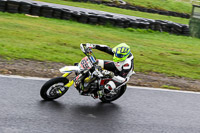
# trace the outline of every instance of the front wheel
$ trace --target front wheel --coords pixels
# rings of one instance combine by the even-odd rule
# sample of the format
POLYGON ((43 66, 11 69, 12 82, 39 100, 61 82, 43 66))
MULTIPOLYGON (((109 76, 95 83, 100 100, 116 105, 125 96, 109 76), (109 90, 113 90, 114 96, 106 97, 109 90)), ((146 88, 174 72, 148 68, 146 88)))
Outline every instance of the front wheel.
POLYGON ((128 85, 124 85, 118 90, 120 91, 116 92, 118 93, 110 96, 103 95, 100 99, 101 101, 105 103, 109 103, 115 100, 116 100, 122 96, 126 90, 127 86, 128 85))
POLYGON ((41 89, 40 92, 41 97, 45 100, 51 100, 56 99, 60 97, 66 93, 68 89, 68 88, 65 87, 65 85, 70 81, 67 78, 63 77, 58 77, 51 79, 44 84, 41 89))

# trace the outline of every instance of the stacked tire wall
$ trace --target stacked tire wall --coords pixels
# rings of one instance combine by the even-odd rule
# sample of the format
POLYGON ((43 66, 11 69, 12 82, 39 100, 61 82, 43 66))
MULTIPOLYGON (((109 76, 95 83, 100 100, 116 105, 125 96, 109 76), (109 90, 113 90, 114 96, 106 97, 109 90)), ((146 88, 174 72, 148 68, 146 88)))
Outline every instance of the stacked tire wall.
POLYGON ((0 11, 12 13, 20 13, 33 15, 46 17, 50 18, 54 18, 68 20, 72 20, 77 21, 82 23, 93 24, 97 24, 102 25, 111 24, 118 27, 125 28, 131 27, 132 28, 150 29, 162 32, 168 32, 174 34, 180 35, 184 35, 188 36, 189 34, 189 27, 188 25, 180 24, 165 20, 166 21, 160 20, 156 20, 137 17, 125 15, 106 12, 100 11, 81 8, 69 6, 54 4, 36 1, 28 0, 0 0, 0 11))

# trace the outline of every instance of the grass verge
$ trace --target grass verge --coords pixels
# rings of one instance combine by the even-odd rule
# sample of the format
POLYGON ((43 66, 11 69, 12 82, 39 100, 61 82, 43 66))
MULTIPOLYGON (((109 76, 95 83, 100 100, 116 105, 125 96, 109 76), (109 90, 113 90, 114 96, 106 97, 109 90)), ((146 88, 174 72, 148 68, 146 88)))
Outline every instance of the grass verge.
POLYGON ((188 2, 183 1, 171 0, 125 0, 125 1, 130 3, 134 5, 150 8, 162 10, 173 11, 182 13, 186 13, 190 14, 192 9, 192 4, 188 2))
MULTIPOLYGON (((200 55, 199 51, 200 47, 200 40, 196 38, 181 36, 171 35, 167 33, 162 33, 149 30, 133 29, 129 28, 127 29, 105 26, 83 24, 75 22, 56 19, 42 18, 44 17, 34 18, 19 14, 0 13, 0 56, 9 59, 18 59, 18 58, 44 61, 45 60, 56 62, 63 62, 67 64, 72 64, 75 62, 79 62, 84 55, 79 48, 80 43, 87 43, 105 44, 113 47, 117 44, 124 42, 131 46, 131 50, 135 57, 135 70, 138 72, 154 72, 163 73, 172 76, 180 76, 195 79, 200 79, 200 55)), ((112 57, 104 53, 94 50, 96 57, 103 59, 112 59, 112 57)))
POLYGON ((160 86, 163 88, 175 90, 181 90, 181 88, 173 86, 166 85, 162 85, 164 86, 160 86))

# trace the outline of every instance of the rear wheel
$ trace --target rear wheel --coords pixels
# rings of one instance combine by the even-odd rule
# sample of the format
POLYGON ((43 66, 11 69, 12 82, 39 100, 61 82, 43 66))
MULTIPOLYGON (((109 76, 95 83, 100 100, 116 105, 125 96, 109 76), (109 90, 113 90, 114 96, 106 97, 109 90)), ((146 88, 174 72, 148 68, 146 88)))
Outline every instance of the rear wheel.
POLYGON ((128 85, 125 85, 121 87, 117 93, 118 94, 110 95, 111 96, 103 95, 100 99, 101 101, 105 103, 108 103, 118 99, 119 98, 123 95, 126 90, 127 86, 128 85))
POLYGON ((67 78, 63 77, 58 77, 51 79, 44 84, 41 89, 40 93, 41 97, 45 100, 51 100, 56 99, 60 97, 66 93, 68 89, 68 88, 65 87, 65 85, 70 81, 67 78))

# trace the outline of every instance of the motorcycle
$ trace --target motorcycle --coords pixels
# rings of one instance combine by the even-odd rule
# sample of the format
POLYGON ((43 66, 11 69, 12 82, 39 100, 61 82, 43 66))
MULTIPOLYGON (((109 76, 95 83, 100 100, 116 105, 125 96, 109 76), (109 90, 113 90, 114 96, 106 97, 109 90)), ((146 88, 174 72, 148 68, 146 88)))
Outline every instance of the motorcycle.
MULTIPOLYGON (((116 88, 112 91, 105 90, 104 86, 111 80, 111 76, 103 74, 105 70, 104 70, 99 66, 97 64, 96 58, 94 54, 90 48, 83 47, 82 50, 85 55, 87 55, 79 62, 81 63, 75 63, 74 66, 66 66, 58 70, 62 73, 63 73, 62 77, 59 77, 53 78, 46 82, 41 88, 40 93, 41 97, 45 100, 53 100, 58 98, 64 95, 73 84, 74 86, 80 94, 81 95, 87 96, 91 96, 95 99, 99 99, 103 102, 108 103, 113 101, 119 98, 123 95, 126 90, 127 86, 126 84, 128 80, 116 88), (68 76, 74 72, 75 76, 70 82, 68 76)), ((134 75, 134 70, 133 73, 134 75)))

